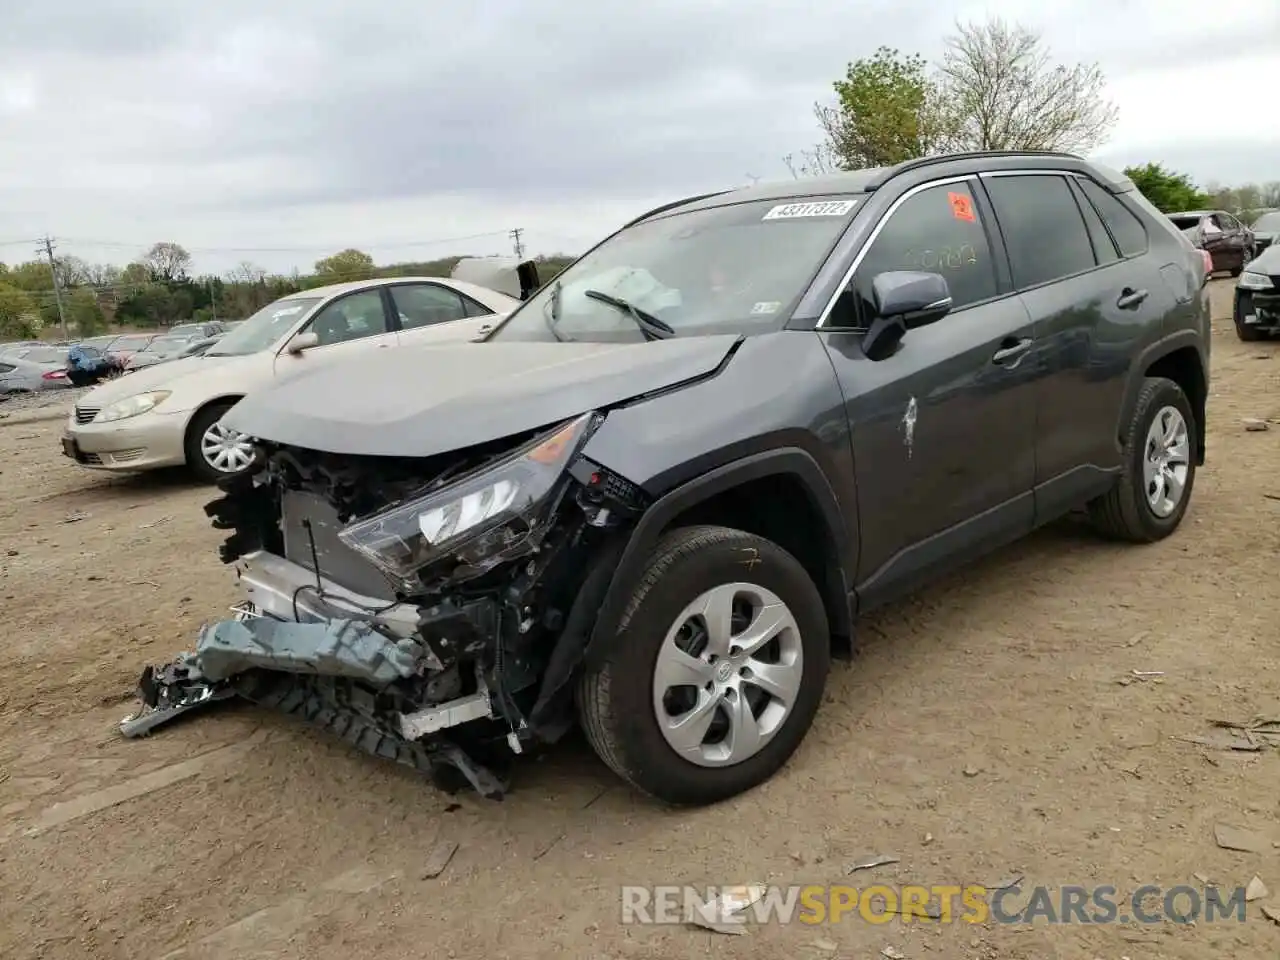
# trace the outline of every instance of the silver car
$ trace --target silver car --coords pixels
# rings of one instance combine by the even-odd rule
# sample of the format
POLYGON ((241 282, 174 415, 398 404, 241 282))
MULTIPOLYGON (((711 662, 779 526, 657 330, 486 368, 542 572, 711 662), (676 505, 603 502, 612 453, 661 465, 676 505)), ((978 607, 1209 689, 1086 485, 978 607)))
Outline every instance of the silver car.
POLYGON ((39 392, 70 387, 66 372, 67 348, 37 346, 14 349, 0 355, 0 396, 39 392))

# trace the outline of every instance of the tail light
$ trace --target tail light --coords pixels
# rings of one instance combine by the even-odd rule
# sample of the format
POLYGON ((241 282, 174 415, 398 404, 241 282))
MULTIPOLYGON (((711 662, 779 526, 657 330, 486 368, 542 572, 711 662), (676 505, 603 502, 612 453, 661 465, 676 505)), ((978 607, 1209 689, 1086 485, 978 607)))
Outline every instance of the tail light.
POLYGON ((56 380, 65 379, 67 375, 64 370, 52 370, 42 374, 42 380, 56 380))
POLYGON ((1199 249, 1200 254, 1204 268, 1205 279, 1207 280, 1213 272, 1213 263, 1212 256, 1207 250, 1199 249))

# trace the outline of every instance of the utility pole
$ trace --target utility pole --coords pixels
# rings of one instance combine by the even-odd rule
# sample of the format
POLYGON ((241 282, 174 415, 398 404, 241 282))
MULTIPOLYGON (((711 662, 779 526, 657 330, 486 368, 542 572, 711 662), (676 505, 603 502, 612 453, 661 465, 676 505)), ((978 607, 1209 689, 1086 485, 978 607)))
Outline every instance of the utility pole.
POLYGON ((518 260, 523 261, 524 255, 524 247, 521 238, 524 231, 523 228, 513 228, 510 232, 514 245, 514 251, 518 260))
POLYGON ((49 263, 61 329, 62 337, 64 341, 69 339, 69 333, 61 296, 60 284, 53 255, 53 239, 47 235, 43 238, 41 251, 45 254, 49 263))

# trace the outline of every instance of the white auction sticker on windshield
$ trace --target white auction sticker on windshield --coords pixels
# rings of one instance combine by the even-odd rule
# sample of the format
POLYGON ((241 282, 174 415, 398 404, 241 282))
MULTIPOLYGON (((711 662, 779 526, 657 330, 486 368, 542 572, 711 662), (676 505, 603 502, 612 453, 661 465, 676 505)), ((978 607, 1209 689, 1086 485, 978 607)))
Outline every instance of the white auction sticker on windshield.
POLYGON ((843 216, 849 213, 856 205, 856 201, 852 200, 799 203, 786 204, 773 207, 763 216, 761 220, 770 220, 814 217, 843 216))

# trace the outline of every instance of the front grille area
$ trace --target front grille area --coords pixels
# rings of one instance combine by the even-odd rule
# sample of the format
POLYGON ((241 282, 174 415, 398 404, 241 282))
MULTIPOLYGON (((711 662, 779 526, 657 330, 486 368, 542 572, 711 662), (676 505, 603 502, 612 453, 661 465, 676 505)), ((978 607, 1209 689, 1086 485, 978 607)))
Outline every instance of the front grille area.
POLYGON ((78 424, 86 424, 92 421, 101 408, 93 407, 87 407, 75 406, 75 419, 78 424))
POLYGON ((360 554, 346 546, 337 536, 343 527, 334 508, 324 499, 311 493, 290 490, 283 494, 281 506, 285 559, 315 572, 312 554, 313 545, 322 576, 348 589, 372 598, 388 601, 395 601, 395 593, 387 579, 360 554))

